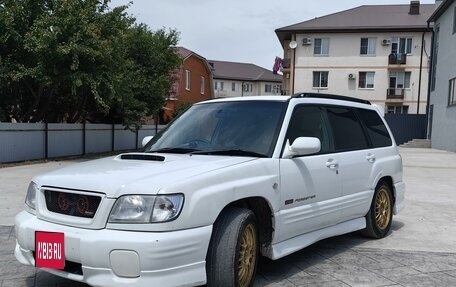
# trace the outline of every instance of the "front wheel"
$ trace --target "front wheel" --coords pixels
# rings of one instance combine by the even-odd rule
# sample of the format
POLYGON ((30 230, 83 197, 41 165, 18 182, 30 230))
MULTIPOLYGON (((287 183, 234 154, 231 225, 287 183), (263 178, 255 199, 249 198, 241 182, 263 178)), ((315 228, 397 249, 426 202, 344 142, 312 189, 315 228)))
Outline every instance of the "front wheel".
POLYGON ((366 216, 366 229, 362 231, 364 235, 377 239, 385 237, 391 228, 393 212, 393 202, 391 188, 386 182, 382 181, 378 183, 378 184, 375 190, 373 198, 370 209, 366 216))
POLYGON ((212 287, 218 286, 235 287, 247 287, 253 285, 259 253, 258 242, 258 234, 255 216, 251 210, 240 208, 231 208, 224 211, 215 222, 212 236, 207 255, 206 263, 207 277, 207 286, 212 287))

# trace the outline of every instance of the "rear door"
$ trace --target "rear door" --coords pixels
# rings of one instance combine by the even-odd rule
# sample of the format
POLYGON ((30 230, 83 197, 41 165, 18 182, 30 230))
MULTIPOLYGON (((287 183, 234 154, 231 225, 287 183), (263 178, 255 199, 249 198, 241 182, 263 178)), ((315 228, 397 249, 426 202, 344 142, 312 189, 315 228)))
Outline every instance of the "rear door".
POLYGON ((341 216, 344 221, 364 216, 367 212, 371 202, 375 183, 374 167, 377 159, 377 155, 369 136, 369 131, 364 123, 364 119, 371 116, 370 112, 377 113, 374 111, 370 111, 346 107, 327 107, 327 113, 333 135, 335 150, 339 157, 340 163, 340 173, 342 185, 342 197, 343 207, 341 216))

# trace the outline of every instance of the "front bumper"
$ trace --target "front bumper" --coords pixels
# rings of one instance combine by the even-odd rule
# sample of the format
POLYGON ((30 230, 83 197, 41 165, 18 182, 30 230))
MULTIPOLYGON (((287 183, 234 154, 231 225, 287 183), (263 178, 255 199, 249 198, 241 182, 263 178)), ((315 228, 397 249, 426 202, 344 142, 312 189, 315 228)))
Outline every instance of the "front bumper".
POLYGON ((33 254, 35 247, 35 231, 61 232, 65 234, 65 260, 81 264, 82 275, 59 270, 44 269, 46 271, 68 279, 84 282, 93 286, 191 286, 206 284, 205 260, 213 226, 203 227, 171 232, 135 232, 104 229, 98 230, 91 230, 60 225, 44 221, 27 212, 23 211, 16 216, 15 223, 17 243, 15 250, 15 255, 18 261, 24 264, 34 266, 35 262, 33 254))

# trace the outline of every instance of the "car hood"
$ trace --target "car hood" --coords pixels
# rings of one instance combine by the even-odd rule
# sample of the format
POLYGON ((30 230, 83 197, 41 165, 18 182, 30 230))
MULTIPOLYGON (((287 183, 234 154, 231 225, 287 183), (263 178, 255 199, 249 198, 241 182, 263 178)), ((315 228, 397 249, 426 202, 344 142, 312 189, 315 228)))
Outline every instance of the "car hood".
POLYGON ((109 197, 118 197, 124 194, 157 194, 168 186, 205 173, 230 166, 253 160, 256 158, 246 157, 218 156, 178 154, 157 154, 129 153, 107 158, 79 163, 35 177, 33 181, 41 186, 105 193, 109 197))

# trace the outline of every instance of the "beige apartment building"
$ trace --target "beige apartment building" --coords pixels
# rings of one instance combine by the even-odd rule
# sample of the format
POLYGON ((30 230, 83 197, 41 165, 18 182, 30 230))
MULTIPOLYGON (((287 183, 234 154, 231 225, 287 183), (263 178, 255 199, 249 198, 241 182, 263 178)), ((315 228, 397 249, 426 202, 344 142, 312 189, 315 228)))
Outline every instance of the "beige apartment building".
POLYGON ((312 92, 338 94, 364 99, 383 106, 386 113, 426 113, 426 108, 431 42, 432 33, 427 26, 427 21, 435 9, 435 4, 421 4, 417 1, 413 1, 408 5, 366 5, 278 29, 276 33, 284 49, 282 90, 286 95, 301 92, 312 92))

